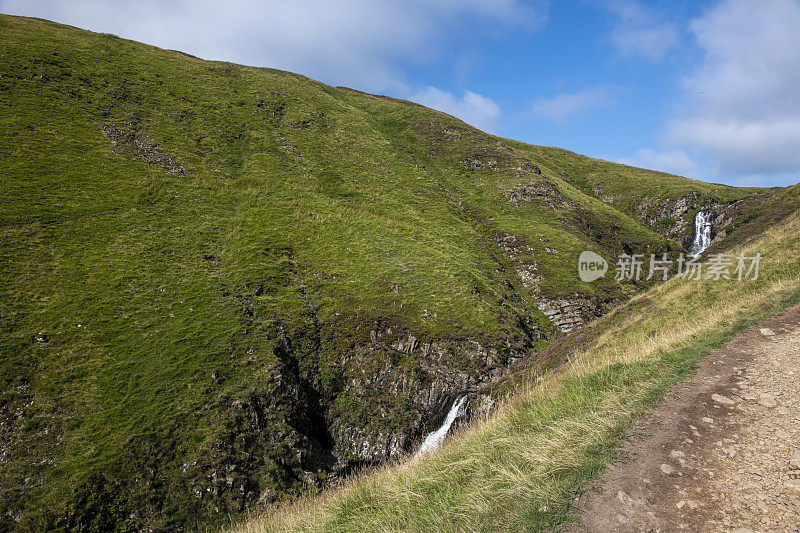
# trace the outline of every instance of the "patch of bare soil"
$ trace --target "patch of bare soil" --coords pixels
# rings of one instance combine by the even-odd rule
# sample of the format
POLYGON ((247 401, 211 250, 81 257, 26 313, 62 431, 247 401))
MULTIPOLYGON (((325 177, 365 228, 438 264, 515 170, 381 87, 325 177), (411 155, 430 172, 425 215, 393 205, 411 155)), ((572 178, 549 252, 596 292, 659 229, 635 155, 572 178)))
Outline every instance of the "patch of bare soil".
POLYGON ((674 387, 660 405, 634 428, 621 448, 620 458, 576 501, 574 515, 578 523, 565 526, 564 531, 630 532, 717 531, 742 533, 767 531, 800 532, 800 306, 796 306, 749 330, 705 358, 694 377, 674 387))

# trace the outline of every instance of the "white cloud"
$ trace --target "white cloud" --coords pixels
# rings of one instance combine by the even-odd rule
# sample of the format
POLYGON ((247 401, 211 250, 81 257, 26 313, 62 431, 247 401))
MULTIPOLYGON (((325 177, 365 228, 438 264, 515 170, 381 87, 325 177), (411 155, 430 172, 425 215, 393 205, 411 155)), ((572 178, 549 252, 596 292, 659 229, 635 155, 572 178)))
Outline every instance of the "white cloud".
POLYGON ((640 149, 631 157, 619 159, 617 162, 637 167, 661 171, 683 176, 694 177, 698 171, 698 166, 693 159, 682 150, 666 151, 658 151, 650 149, 640 149))
POLYGON ((618 17, 618 22, 612 31, 611 36, 612 42, 620 53, 625 56, 634 57, 638 56, 650 60, 656 61, 662 59, 671 48, 678 43, 678 31, 672 23, 660 19, 654 12, 631 0, 613 0, 606 2, 605 7, 618 17))
POLYGON ((761 187, 788 186, 796 184, 800 181, 800 175, 797 173, 771 173, 769 174, 748 174, 736 177, 732 184, 744 187, 750 187, 757 186, 761 187))
POLYGON ((408 98, 423 105, 437 109, 454 116, 478 128, 491 132, 497 124, 501 115, 501 109, 493 100, 470 91, 465 91, 459 99, 455 94, 430 86, 412 95, 408 98))
POLYGON ((0 0, 0 12, 41 17, 97 31, 113 33, 166 48, 176 49, 209 59, 218 59, 293 71, 335 84, 343 84, 373 91, 408 91, 402 64, 433 60, 451 36, 489 24, 515 24, 521 21, 531 25, 540 25, 544 17, 541 9, 524 7, 515 0, 346 0, 273 0, 266 2, 251 0, 141 0, 123 2, 116 0, 0 0))
POLYGON ((678 116, 668 124, 668 139, 674 143, 698 149, 716 161, 718 174, 735 176, 797 173, 800 168, 800 64, 796 51, 800 50, 800 0, 763 0, 757 3, 746 0, 724 0, 692 23, 691 28, 704 54, 704 61, 685 81, 685 95, 678 116))
POLYGON ((571 93, 562 94, 538 101, 532 107, 532 111, 535 116, 546 118, 555 122, 564 123, 570 116, 592 109, 605 106, 611 103, 612 99, 611 89, 603 87, 594 87, 571 93))
POLYGON ((698 118, 688 118, 672 123, 669 132, 672 138, 685 143, 691 143, 712 155, 717 159, 723 171, 759 172, 800 170, 800 116, 754 118, 702 116, 698 118))

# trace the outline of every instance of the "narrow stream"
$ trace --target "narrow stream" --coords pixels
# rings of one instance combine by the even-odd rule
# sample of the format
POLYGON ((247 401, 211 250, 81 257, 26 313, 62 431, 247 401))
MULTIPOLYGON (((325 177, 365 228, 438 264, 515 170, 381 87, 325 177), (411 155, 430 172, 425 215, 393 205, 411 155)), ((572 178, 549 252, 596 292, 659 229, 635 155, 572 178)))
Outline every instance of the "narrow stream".
POLYGON ((463 409, 467 396, 462 396, 454 401, 442 425, 436 430, 430 433, 425 439, 415 457, 418 457, 436 450, 443 442, 453 423, 463 413, 463 409))

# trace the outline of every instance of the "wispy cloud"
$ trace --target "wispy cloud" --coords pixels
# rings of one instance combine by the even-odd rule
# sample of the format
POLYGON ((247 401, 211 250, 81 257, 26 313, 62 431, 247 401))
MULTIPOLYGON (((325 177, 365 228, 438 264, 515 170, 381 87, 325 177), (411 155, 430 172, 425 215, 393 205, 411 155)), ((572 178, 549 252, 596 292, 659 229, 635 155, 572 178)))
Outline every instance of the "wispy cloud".
POLYGON ((492 132, 496 127, 501 116, 501 110, 498 104, 486 97, 470 91, 466 91, 459 97, 452 93, 430 86, 412 95, 408 98, 423 105, 437 109, 457 117, 470 124, 486 131, 492 132))
POLYGON ((619 159, 617 162, 633 166, 670 173, 683 176, 692 177, 697 176, 698 170, 698 166, 694 160, 685 152, 681 150, 671 150, 661 151, 650 149, 640 149, 632 156, 619 159))
POLYGON ((604 4, 607 9, 617 17, 617 23, 611 33, 612 42, 621 55, 628 57, 638 57, 655 61, 662 59, 671 48, 678 43, 678 32, 674 24, 661 18, 656 12, 651 9, 644 7, 641 3, 630 0, 609 0, 604 4))
POLYGON ((594 109, 606 106, 613 102, 613 91, 607 87, 593 87, 574 92, 561 94, 535 102, 531 109, 534 116, 548 119, 559 123, 563 123, 573 116, 594 109))

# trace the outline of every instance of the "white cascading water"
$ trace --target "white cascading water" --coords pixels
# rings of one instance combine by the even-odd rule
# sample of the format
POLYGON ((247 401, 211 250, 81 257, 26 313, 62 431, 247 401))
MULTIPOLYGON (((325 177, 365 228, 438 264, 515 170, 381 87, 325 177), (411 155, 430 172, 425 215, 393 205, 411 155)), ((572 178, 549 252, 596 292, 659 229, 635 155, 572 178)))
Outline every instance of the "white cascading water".
POLYGON ((467 396, 462 396, 454 401, 442 425, 436 430, 430 433, 425 439, 415 457, 419 457, 435 450, 440 447, 455 420, 461 415, 467 396))
POLYGON ((689 254, 696 256, 701 254, 711 243, 712 223, 710 219, 710 214, 700 210, 695 217, 695 235, 694 240, 689 250, 689 254))

